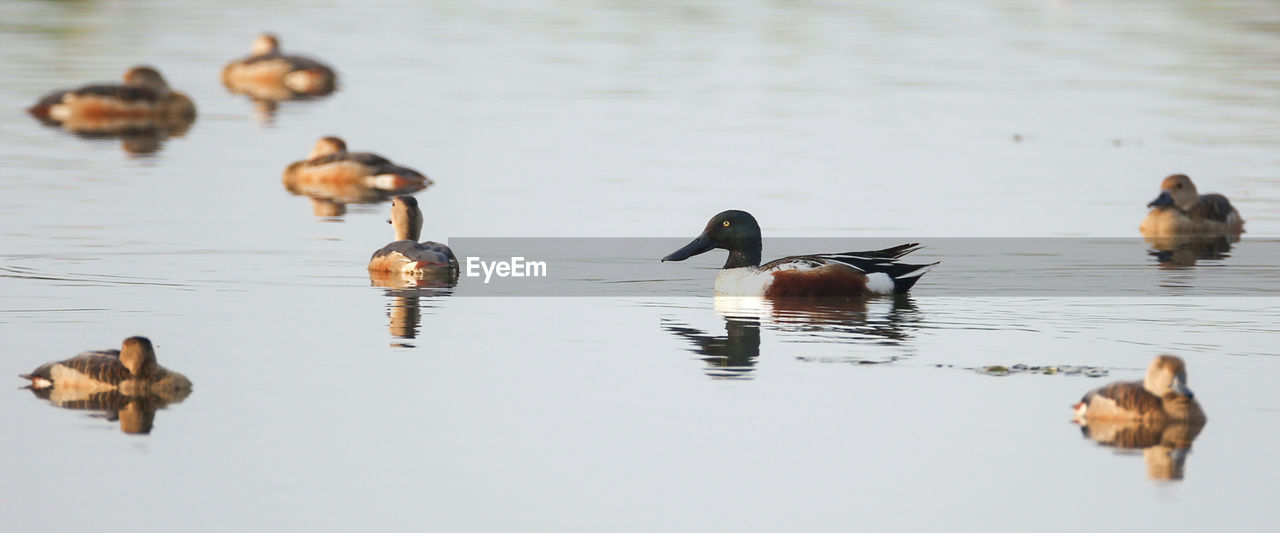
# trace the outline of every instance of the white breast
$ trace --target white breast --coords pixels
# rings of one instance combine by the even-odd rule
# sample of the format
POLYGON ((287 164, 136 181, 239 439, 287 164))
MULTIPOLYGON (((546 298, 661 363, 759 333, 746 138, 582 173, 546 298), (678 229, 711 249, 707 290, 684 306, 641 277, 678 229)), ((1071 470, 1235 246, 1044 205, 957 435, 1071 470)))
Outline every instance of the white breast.
POLYGON ((808 270, 814 267, 806 263, 795 263, 787 262, 763 271, 755 267, 744 267, 720 270, 716 277, 715 288, 715 294, 719 296, 763 296, 767 288, 773 281, 773 272, 792 270, 808 270))

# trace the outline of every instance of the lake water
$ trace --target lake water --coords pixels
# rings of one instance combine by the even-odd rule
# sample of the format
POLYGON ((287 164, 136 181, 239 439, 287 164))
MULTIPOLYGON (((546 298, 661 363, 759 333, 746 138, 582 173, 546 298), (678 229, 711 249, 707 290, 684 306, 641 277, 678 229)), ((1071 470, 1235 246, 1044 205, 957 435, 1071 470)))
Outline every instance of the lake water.
POLYGON ((15 388, 0 401, 0 525, 11 531, 134 530, 426 529, 484 531, 1184 530, 1266 531, 1277 490, 1280 396, 1276 394, 1280 219, 1280 8, 1269 2, 568 2, 370 3, 354 6, 306 2, 8 2, 0 4, 0 156, 0 351, 15 388), (590 237, 622 244, 591 258, 547 248, 573 275, 563 295, 486 290, 469 277, 455 289, 373 287, 364 269, 369 254, 391 239, 386 203, 353 203, 337 216, 282 188, 279 172, 331 133, 428 174, 436 184, 417 195, 425 210, 424 238, 466 243, 590 237), (717 212, 730 208, 751 211, 763 226, 766 256, 912 241, 926 244, 912 259, 943 262, 906 297, 832 306, 710 298, 722 251, 674 264, 632 242, 684 244, 717 212), (1098 445, 1070 421, 1070 404, 1110 380, 1140 380, 1148 361, 1162 353, 1179 355, 1210 419, 1170 477, 1145 452, 1098 445), (127 416, 57 408, 22 389, 16 375, 85 350, 111 348, 135 333, 154 340, 160 362, 195 382, 191 396, 156 412, 149 435, 125 434, 127 416), (21 112, 49 90, 114 79, 137 62, 152 64, 199 106, 197 122, 147 155, 127 153, 120 139, 85 139, 40 124, 21 112), (1176 261, 1151 255, 1136 230, 1164 175, 1186 172, 1204 192, 1227 193, 1247 220, 1245 237, 1225 253, 1176 261), (280 34, 284 49, 325 59, 341 73, 339 90, 328 98, 283 103, 270 115, 222 87, 217 73, 264 29, 280 34), (791 249, 803 242, 831 242, 831 249, 791 249))

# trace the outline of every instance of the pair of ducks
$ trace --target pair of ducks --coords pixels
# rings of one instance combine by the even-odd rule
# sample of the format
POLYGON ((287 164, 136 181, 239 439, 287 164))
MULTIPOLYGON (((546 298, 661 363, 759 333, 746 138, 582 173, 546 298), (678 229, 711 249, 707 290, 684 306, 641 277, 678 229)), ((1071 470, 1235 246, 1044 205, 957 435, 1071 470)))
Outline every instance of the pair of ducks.
MULTIPOLYGON (((920 248, 916 242, 880 250, 784 257, 761 265, 761 238, 759 225, 748 212, 732 210, 719 213, 709 221, 700 235, 687 245, 665 257, 661 261, 679 261, 715 249, 725 249, 730 254, 715 280, 715 294, 775 297, 863 297, 873 295, 906 293, 924 274, 937 264, 908 264, 900 262, 900 258, 920 248)), ((1243 221, 1238 212, 1224 196, 1217 194, 1200 195, 1192 181, 1186 175, 1174 175, 1163 179, 1160 195, 1148 205, 1151 209, 1139 228, 1146 237, 1239 235, 1243 230, 1243 221)))
MULTIPOLYGON (((367 152, 350 152, 342 139, 329 135, 317 141, 306 160, 298 161, 287 166, 283 174, 284 186, 291 191, 315 187, 352 186, 390 192, 419 190, 431 184, 431 180, 416 170, 398 165, 379 155, 367 152)), ((368 265, 369 272, 374 275, 395 275, 417 277, 456 278, 459 271, 458 261, 447 245, 435 242, 419 242, 424 218, 416 198, 406 195, 392 197, 391 217, 388 221, 394 228, 395 240, 374 253, 368 265)))
MULTIPOLYGON (((717 294, 778 297, 862 297, 870 295, 906 293, 924 273, 937 264, 906 264, 898 261, 901 257, 920 248, 919 244, 911 243, 881 250, 784 257, 761 265, 761 239, 759 225, 751 215, 743 211, 725 211, 712 218, 698 237, 684 247, 663 258, 662 261, 680 261, 717 248, 729 251, 726 262, 716 277, 715 288, 717 294)), ((1140 232, 1149 239, 1173 237, 1240 237, 1244 222, 1239 213, 1225 196, 1218 194, 1200 195, 1189 177, 1178 173, 1162 180, 1160 195, 1147 205, 1151 209, 1140 225, 1140 232)))
MULTIPOLYGON (((151 66, 135 66, 124 73, 123 84, 90 84, 76 89, 55 91, 42 98, 27 111, 43 122, 57 124, 78 124, 110 119, 127 119, 161 121, 193 120, 196 112, 193 101, 183 93, 172 90, 158 71, 151 66)), ((250 56, 231 62, 222 71, 223 83, 236 92, 253 92, 277 87, 289 97, 316 96, 331 93, 336 85, 336 75, 330 67, 308 57, 282 55, 278 38, 270 34, 264 34, 255 39, 250 56)))
MULTIPOLYGON (((183 398, 192 391, 192 383, 183 375, 163 368, 158 364, 152 343, 147 338, 134 336, 124 340, 121 349, 86 352, 70 359, 46 364, 21 377, 30 381, 29 388, 36 390, 53 389, 76 391, 89 394, 112 391, 128 397, 156 396, 170 398, 183 398)), ((1117 382, 1089 392, 1073 407, 1076 421, 1085 426, 1091 421, 1131 421, 1155 424, 1203 424, 1207 419, 1187 385, 1185 363, 1179 358, 1163 354, 1151 362, 1143 382, 1117 382)), ((376 259, 388 249, 398 245, 394 243, 374 254, 376 259)))

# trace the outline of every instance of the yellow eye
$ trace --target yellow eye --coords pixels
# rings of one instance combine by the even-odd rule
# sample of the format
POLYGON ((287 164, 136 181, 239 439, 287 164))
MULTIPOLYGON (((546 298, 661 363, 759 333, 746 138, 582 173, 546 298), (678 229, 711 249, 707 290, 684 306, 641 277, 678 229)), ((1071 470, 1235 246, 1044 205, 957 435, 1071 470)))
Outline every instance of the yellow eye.
POLYGON ((729 227, 730 225, 730 221, 726 220, 722 222, 724 227, 729 227))

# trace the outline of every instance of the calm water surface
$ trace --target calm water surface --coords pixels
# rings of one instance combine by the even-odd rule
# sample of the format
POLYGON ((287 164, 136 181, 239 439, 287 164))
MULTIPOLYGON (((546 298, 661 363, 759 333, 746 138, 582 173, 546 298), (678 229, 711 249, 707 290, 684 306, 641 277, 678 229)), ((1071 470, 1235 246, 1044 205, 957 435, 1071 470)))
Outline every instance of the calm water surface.
MULTIPOLYGON (((191 377, 196 392, 156 414, 149 436, 126 435, 115 415, 54 407, 16 387, 1 400, 0 521, 6 530, 322 529, 827 531, 832 530, 1265 530, 1276 493, 1278 301, 1275 286, 1280 189, 1280 9, 1268 2, 745 2, 482 2, 456 6, 211 3, 45 2, 11 0, 0 24, 0 277, 0 343, 9 375, 142 333, 155 341, 160 362, 191 377), (1185 172, 1206 192, 1227 192, 1245 217, 1249 233, 1224 256, 1170 267, 1134 241, 1123 267, 1161 281, 1141 296, 971 294, 955 288, 999 270, 945 243, 916 253, 920 261, 944 261, 906 297, 830 307, 707 298, 720 256, 652 266, 640 282, 679 287, 677 295, 590 297, 474 297, 459 289, 375 287, 363 271, 369 253, 391 239, 385 203, 353 203, 339 216, 317 216, 309 199, 284 191, 279 172, 328 133, 418 169, 437 182, 417 197, 427 209, 424 237, 691 237, 720 209, 748 209, 770 237, 939 240, 952 237, 1131 238, 1165 174, 1185 172), (1149 454, 1097 445, 1069 421, 1069 404, 1106 381, 1140 379, 1147 362, 1162 352, 1181 356, 1210 419, 1177 469, 1182 480, 1159 480, 1149 454), (200 107, 196 124, 149 155, 128 155, 119 139, 85 139, 36 123, 20 111, 48 90, 113 78, 142 61, 156 66, 200 107), (283 103, 270 115, 220 86, 217 71, 265 28, 280 33, 285 49, 322 57, 340 70, 340 90, 326 99, 283 103), (1228 288, 1193 297, 1176 289, 1217 281, 1228 288)), ((615 263, 635 273, 635 258, 619 254, 615 263)))

